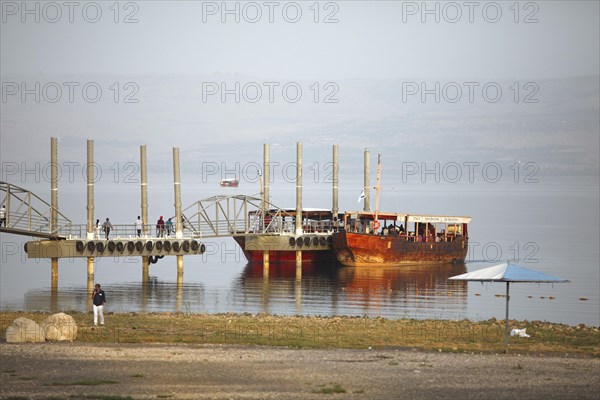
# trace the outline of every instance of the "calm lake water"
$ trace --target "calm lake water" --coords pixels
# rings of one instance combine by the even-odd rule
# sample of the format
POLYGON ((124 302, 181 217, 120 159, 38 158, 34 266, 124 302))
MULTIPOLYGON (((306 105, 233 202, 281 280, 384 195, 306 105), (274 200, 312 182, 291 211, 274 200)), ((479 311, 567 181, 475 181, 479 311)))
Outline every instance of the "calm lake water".
MULTIPOLYGON (((464 264, 389 268, 351 268, 327 264, 304 268, 299 280, 294 265, 272 265, 265 275, 262 265, 248 265, 233 239, 206 240, 208 251, 204 255, 184 257, 184 285, 176 286, 176 258, 165 258, 150 267, 150 281, 145 286, 141 282, 141 260, 134 258, 115 260, 111 258, 96 259, 95 280, 103 285, 108 298, 107 311, 122 312, 128 311, 145 312, 175 311, 199 313, 266 313, 282 315, 339 315, 401 318, 472 319, 504 318, 505 284, 447 281, 448 277, 510 260, 523 266, 569 279, 571 284, 511 284, 511 318, 600 326, 600 304, 598 183, 592 179, 531 185, 455 186, 413 187, 387 193, 380 209, 418 213, 439 213, 472 216, 469 256, 464 264)), ((5 310, 86 310, 88 306, 86 259, 60 260, 59 287, 55 294, 50 291, 50 263, 45 260, 27 260, 21 250, 23 238, 2 234, 2 265, 0 271, 0 309, 5 310)), ((293 204, 293 192, 272 188, 273 199, 282 198, 281 205, 293 204)), ((351 198, 341 209, 356 209, 356 193, 341 191, 340 197, 351 198)), ((313 189, 309 196, 328 199, 330 188, 313 189)), ((172 204, 172 191, 164 190, 164 202, 172 204)), ((329 205, 329 200, 320 204, 304 203, 306 207, 329 205)))

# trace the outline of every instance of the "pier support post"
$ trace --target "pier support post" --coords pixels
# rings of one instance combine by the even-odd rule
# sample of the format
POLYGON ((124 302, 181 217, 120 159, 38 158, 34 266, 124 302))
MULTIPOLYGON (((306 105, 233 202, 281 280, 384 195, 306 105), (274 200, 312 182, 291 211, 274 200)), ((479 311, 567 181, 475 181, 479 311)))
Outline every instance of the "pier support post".
MULTIPOLYGON (((174 147, 173 150, 173 160, 174 182, 174 200, 176 224, 176 233, 175 231, 176 238, 181 239, 183 236, 183 226, 181 204, 180 177, 180 170, 179 149, 174 147)), ((183 283, 183 255, 177 255, 177 282, 178 290, 183 283)))
POLYGON ((183 257, 182 255, 178 255, 176 256, 177 260, 177 285, 178 287, 183 284, 183 257))
POLYGON ((92 311, 92 300, 91 295, 93 291, 94 285, 94 257, 88 257, 87 270, 87 311, 92 311))
POLYGON ((263 251, 263 269, 267 271, 268 271, 269 267, 269 252, 270 251, 267 250, 263 251))
POLYGON ((57 290, 58 286, 58 258, 52 258, 51 261, 51 290, 53 291, 57 290))
MULTIPOLYGON (((94 167, 93 144, 93 140, 87 140, 87 161, 86 170, 87 174, 86 178, 87 188, 87 222, 86 231, 87 239, 90 240, 94 239, 94 232, 95 228, 94 223, 94 167)), ((87 257, 87 285, 88 311, 92 310, 92 302, 91 295, 94 285, 94 257, 87 257)))
POLYGON ((302 260, 302 251, 298 250, 296 252, 296 272, 298 276, 298 271, 300 272, 300 276, 301 276, 302 260))
MULTIPOLYGON (((50 224, 50 232, 57 234, 58 232, 58 168, 57 145, 57 139, 53 137, 51 139, 51 201, 50 224)), ((58 258, 51 258, 51 287, 52 291, 56 291, 58 287, 58 258)))
MULTIPOLYGON (((86 174, 87 192, 87 219, 86 234, 88 240, 93 240, 95 227, 94 224, 94 159, 93 148, 94 144, 93 140, 87 140, 87 163, 86 168, 87 176, 86 174)), ((94 257, 87 257, 87 287, 88 291, 87 295, 88 301, 88 311, 92 310, 92 302, 91 295, 94 285, 94 257)))
POLYGON ((142 263, 142 284, 147 284, 149 280, 149 261, 147 256, 143 256, 141 257, 142 263))
POLYGON ((302 285, 301 276, 299 279, 297 275, 296 279, 295 284, 294 290, 295 288, 295 302, 296 314, 300 315, 302 312, 302 285))
MULTIPOLYGON (((297 237, 301 236, 303 232, 302 202, 302 144, 297 142, 297 159, 296 182, 296 209, 295 232, 297 237)), ((301 276, 302 260, 302 251, 297 249, 296 254, 296 269, 297 276, 299 270, 301 276)))

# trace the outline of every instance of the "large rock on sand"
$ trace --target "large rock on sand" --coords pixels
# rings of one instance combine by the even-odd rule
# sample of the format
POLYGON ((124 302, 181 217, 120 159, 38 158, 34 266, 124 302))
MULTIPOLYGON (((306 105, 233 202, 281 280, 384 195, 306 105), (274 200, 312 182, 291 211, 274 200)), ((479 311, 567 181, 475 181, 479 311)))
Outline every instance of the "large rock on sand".
POLYGON ((72 341, 76 339, 78 327, 73 317, 64 313, 58 313, 50 316, 40 325, 45 335, 45 339, 49 341, 72 341))
POLYGON ((7 342, 11 343, 34 342, 45 342, 45 337, 44 332, 40 326, 34 321, 26 318, 20 317, 13 321, 13 323, 6 329, 6 338, 7 342))

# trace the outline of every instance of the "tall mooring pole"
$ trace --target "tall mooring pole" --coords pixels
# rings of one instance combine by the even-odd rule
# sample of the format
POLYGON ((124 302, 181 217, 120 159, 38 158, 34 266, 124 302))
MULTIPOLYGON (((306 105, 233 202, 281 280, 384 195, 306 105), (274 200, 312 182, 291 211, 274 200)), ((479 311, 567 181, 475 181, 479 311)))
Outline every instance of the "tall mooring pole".
MULTIPOLYGON (((94 223, 94 150, 94 144, 93 140, 87 140, 87 157, 86 172, 87 194, 87 240, 94 240, 94 232, 95 228, 94 223)), ((91 299, 91 295, 94 285, 94 257, 87 257, 87 273, 88 309, 92 309, 91 299)))
POLYGON ((339 171, 338 156, 338 145, 333 145, 332 153, 333 159, 333 175, 332 198, 332 211, 333 227, 337 232, 338 224, 337 217, 339 212, 338 203, 338 175, 339 171))
POLYGON ((364 201, 364 212, 370 212, 370 174, 369 169, 370 157, 370 153, 367 147, 364 151, 364 188, 363 188, 365 196, 364 201))
MULTIPOLYGON (((180 171, 179 148, 173 148, 173 159, 174 181, 175 216, 176 220, 176 238, 181 239, 183 236, 183 231, 181 199, 180 176, 180 171)), ((183 255, 177 255, 177 285, 180 286, 183 282, 183 255)))
MULTIPOLYGON (((269 145, 264 143, 263 148, 263 173, 264 177, 263 181, 262 200, 262 207, 263 227, 264 224, 266 213, 269 207, 270 191, 270 162, 269 145)), ((265 271, 268 276, 269 260, 269 250, 263 250, 263 274, 265 271)))
MULTIPOLYGON (((58 228, 58 168, 57 145, 57 139, 53 137, 51 139, 51 202, 50 225, 50 231, 56 235, 58 228)), ((58 258, 51 258, 51 287, 52 291, 56 291, 58 287, 58 258)))
MULTIPOLYGON (((301 236, 303 232, 302 204, 302 143, 297 143, 297 159, 296 182, 296 210, 295 231, 297 238, 301 236)), ((296 250, 296 274, 301 276, 302 258, 302 250, 296 250)))
POLYGON ((148 205, 147 182, 147 158, 146 145, 140 145, 140 162, 141 184, 141 216, 143 224, 142 233, 143 237, 148 237, 149 234, 148 229, 149 224, 148 217, 148 205))
MULTIPOLYGON (((142 236, 147 239, 148 235, 148 205, 147 182, 147 168, 146 145, 140 145, 140 162, 141 184, 141 217, 143 226, 142 227, 142 236)), ((142 284, 147 284, 149 277, 149 261, 147 256, 141 256, 142 264, 142 284)))

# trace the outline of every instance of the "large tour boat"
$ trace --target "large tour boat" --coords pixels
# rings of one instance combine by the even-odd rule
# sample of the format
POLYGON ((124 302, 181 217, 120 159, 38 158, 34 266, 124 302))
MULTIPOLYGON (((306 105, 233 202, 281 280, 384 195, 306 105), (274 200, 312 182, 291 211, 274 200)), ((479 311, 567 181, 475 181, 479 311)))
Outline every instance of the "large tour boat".
POLYGON ((413 215, 401 213, 389 213, 379 212, 379 200, 381 169, 381 158, 379 154, 378 161, 375 212, 367 211, 346 212, 343 217, 343 228, 332 236, 333 250, 338 261, 345 266, 394 266, 406 264, 437 263, 455 263, 464 261, 468 251, 468 225, 471 221, 471 217, 461 216, 427 215, 413 215))
POLYGON ((343 217, 343 229, 333 234, 333 250, 338 261, 342 264, 348 266, 393 266, 407 264, 432 263, 452 263, 464 261, 468 250, 468 225, 471 221, 471 217, 459 216, 425 215, 413 215, 398 213, 358 212, 346 212, 343 217))

